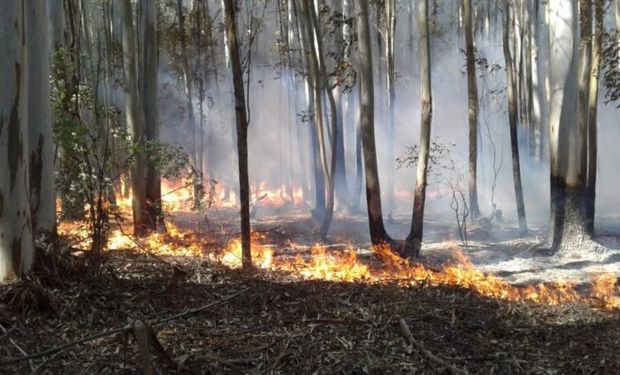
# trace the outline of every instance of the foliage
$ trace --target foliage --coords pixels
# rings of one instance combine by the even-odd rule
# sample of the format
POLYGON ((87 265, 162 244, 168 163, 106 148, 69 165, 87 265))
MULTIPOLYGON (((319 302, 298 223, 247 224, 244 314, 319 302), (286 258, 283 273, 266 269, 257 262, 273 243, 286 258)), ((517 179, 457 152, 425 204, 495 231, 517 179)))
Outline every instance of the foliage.
POLYGON ((603 38, 602 55, 602 72, 603 74, 601 82, 606 91, 605 92, 606 104, 613 102, 617 102, 620 98, 620 31, 614 30, 604 34, 603 38))
MULTIPOLYGON (((453 157, 453 152, 456 147, 455 143, 444 143, 437 140, 432 140, 430 146, 429 152, 428 175, 429 184, 434 184, 438 185, 440 189, 444 189, 450 200, 450 206, 455 215, 455 220, 457 225, 458 233, 464 245, 467 245, 467 220, 469 216, 469 209, 465 192, 464 174, 460 172, 466 169, 458 167, 458 163, 453 157)), ((418 145, 412 145, 406 146, 406 151, 396 159, 396 164, 397 168, 412 168, 417 167, 419 158, 418 145)))
POLYGON ((133 139, 122 125, 119 112, 116 108, 103 104, 93 87, 98 87, 88 79, 98 79, 99 74, 80 75, 77 67, 79 60, 65 49, 60 49, 54 56, 52 72, 52 106, 54 119, 53 130, 55 142, 59 149, 59 160, 56 172, 57 190, 60 194, 62 201, 61 217, 68 219, 86 219, 93 240, 91 249, 96 253, 101 251, 105 245, 111 217, 117 215, 115 192, 119 187, 120 178, 129 174, 129 170, 137 155, 143 154, 166 179, 179 179, 184 177, 187 169, 188 157, 180 147, 168 145, 159 141, 138 141, 133 139))

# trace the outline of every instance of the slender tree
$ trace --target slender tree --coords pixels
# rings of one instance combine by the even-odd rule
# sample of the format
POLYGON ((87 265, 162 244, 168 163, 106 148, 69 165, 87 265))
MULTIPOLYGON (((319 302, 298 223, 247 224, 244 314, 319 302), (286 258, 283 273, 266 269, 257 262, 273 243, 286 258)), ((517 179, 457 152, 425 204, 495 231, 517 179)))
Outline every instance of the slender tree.
POLYGON ((418 153, 418 158, 415 193, 414 194, 414 202, 410 232, 406 240, 407 243, 406 256, 411 257, 415 257, 419 256, 423 235, 423 228, 427 181, 428 162, 429 158, 432 111, 433 104, 431 86, 432 88, 431 69, 430 38, 428 0, 421 0, 418 5, 418 23, 420 31, 421 41, 419 45, 419 54, 422 85, 421 90, 421 116, 420 139, 418 153))
POLYGON ((244 86, 241 65, 241 60, 237 38, 236 15, 234 0, 223 0, 225 17, 226 35, 228 50, 232 71, 234 94, 234 103, 236 123, 240 195, 241 236, 242 246, 242 261, 243 267, 247 269, 252 267, 251 252, 250 225, 249 198, 250 198, 248 164, 248 156, 247 133, 248 125, 244 86))
MULTIPOLYGON (((143 114, 141 110, 138 95, 138 80, 136 56, 135 29, 131 4, 131 0, 121 0, 121 14, 123 26, 122 40, 125 89, 126 96, 125 103, 125 112, 127 129, 133 140, 138 145, 143 145, 145 140, 145 134, 143 114)), ((141 152, 137 152, 132 167, 131 174, 134 235, 139 236, 145 235, 148 230, 147 202, 146 193, 146 176, 145 172, 146 164, 145 155, 141 152)))
POLYGON ((477 184, 477 175, 478 135, 478 92, 476 76, 476 63, 475 56, 474 35, 472 21, 472 0, 463 0, 463 15, 465 23, 465 37, 466 59, 467 76, 468 98, 469 144, 468 172, 469 206, 471 218, 476 220, 480 214, 478 199, 477 184))
POLYGON ((524 235, 527 231, 527 226, 521 176, 519 149, 518 130, 518 106, 516 92, 516 74, 510 49, 510 45, 509 30, 512 23, 513 5, 511 1, 507 0, 505 10, 505 20, 503 30, 503 49, 507 74, 507 84, 508 106, 510 133, 511 148, 513 172, 513 178, 517 209, 519 228, 520 235, 524 235))
MULTIPOLYGON (((157 11, 157 2, 150 0, 141 0, 140 24, 142 39, 142 65, 141 90, 142 108, 144 112, 145 135, 147 141, 155 142, 159 141, 158 76, 158 46, 157 11)), ((146 167, 146 177, 147 222, 149 230, 154 231, 163 223, 163 219, 161 207, 161 178, 157 167, 152 160, 147 160, 146 167)))
POLYGON ((382 211, 380 185, 378 171, 375 141, 374 116, 374 109, 375 105, 373 83, 372 53, 368 15, 368 3, 360 0, 357 4, 357 21, 360 89, 361 123, 361 135, 365 175, 367 208, 371 242, 375 245, 393 242, 385 230, 382 211))

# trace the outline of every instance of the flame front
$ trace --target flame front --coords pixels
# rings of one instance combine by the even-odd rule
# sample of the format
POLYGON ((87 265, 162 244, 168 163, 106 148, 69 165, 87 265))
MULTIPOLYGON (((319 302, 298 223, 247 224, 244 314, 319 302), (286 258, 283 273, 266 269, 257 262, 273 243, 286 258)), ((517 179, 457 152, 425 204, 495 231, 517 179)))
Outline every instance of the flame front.
MULTIPOLYGON (((486 274, 477 269, 456 243, 446 243, 447 248, 452 249, 453 262, 437 269, 409 262, 392 252, 388 246, 374 246, 372 250, 374 257, 380 260, 380 264, 359 258, 357 250, 350 246, 343 250, 334 250, 321 245, 313 245, 306 256, 299 255, 300 246, 293 244, 289 245, 297 255, 285 253, 276 256, 273 246, 264 245, 268 238, 264 235, 252 232, 251 241, 252 260, 255 267, 268 271, 286 272, 301 279, 312 279, 342 282, 356 282, 386 284, 395 284, 403 287, 420 286, 451 286, 471 290, 482 296, 511 301, 529 301, 542 304, 554 305, 579 302, 609 310, 620 310, 620 291, 615 273, 594 274, 591 282, 592 290, 589 296, 579 293, 571 283, 562 281, 526 286, 516 286, 492 274, 486 274)), ((127 235, 129 228, 111 230, 107 250, 119 250, 134 249, 159 256, 192 257, 206 258, 232 268, 241 267, 242 248, 240 239, 232 239, 221 251, 210 251, 218 247, 217 242, 208 236, 167 223, 167 233, 154 233, 143 239, 134 239, 127 235)), ((190 199, 180 188, 169 183, 163 187, 165 203, 180 210, 190 199)), ((84 249, 88 248, 88 229, 82 224, 62 222, 59 227, 59 232, 82 240, 79 245, 84 249)), ((290 199, 281 191, 270 192, 265 184, 260 184, 257 191, 258 197, 263 196, 264 203, 277 205, 290 199)), ((117 204, 123 212, 130 212, 131 198, 117 198, 117 204)), ((227 195, 222 190, 216 192, 224 201, 235 198, 231 190, 227 195)), ((291 201, 304 200, 300 192, 294 194, 291 201)))

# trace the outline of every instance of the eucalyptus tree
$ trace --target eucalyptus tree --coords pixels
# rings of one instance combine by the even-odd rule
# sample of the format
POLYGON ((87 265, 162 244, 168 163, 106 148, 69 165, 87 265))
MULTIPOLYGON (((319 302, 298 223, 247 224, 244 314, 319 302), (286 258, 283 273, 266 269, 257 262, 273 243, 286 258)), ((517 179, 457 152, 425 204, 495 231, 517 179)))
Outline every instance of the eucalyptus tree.
POLYGON ((417 22, 419 26, 421 41, 419 45, 419 55, 422 84, 421 91, 421 115, 420 138, 418 153, 418 159, 412 218, 410 232, 406 240, 406 255, 409 257, 415 257, 419 256, 423 235, 423 230, 424 214, 426 198, 427 178, 430 144, 433 101, 432 94, 431 56, 430 49, 430 36, 428 0, 423 0, 419 2, 417 12, 418 18, 417 22))
POLYGON ((28 121, 30 192, 32 227, 35 234, 51 238, 55 238, 56 226, 54 164, 54 148, 52 136, 51 108, 50 95, 50 68, 48 28, 48 7, 46 1, 29 0, 25 2, 26 19, 28 19, 27 32, 27 48, 28 56, 27 63, 28 85, 28 121))
MULTIPOLYGON (((31 207, 29 197, 29 171, 28 90, 29 86, 28 81, 27 49, 24 45, 28 19, 24 11, 24 3, 15 1, 2 1, 0 5, 0 67, 0 136, 0 197, 0 282, 20 277, 29 272, 32 266, 34 254, 34 246, 31 217, 31 207)), ((48 59, 44 54, 41 58, 48 59)), ((46 50, 39 53, 45 54, 46 50)))
POLYGON ((242 69, 237 35, 236 14, 234 0, 223 0, 225 20, 225 31, 228 54, 231 63, 234 94, 234 102, 236 125, 239 180, 241 229, 242 257, 242 266, 247 269, 252 267, 251 250, 250 225, 250 197, 248 163, 248 120, 242 69))
POLYGON ((597 175, 598 139, 597 113, 598 107, 598 101, 602 56, 602 42, 604 31, 604 26, 605 4, 603 0, 594 0, 594 34, 591 40, 592 44, 591 53, 589 88, 587 110, 587 137, 588 141, 587 148, 587 175, 584 200, 585 199, 586 228, 588 233, 593 234, 594 230, 595 207, 597 175))
MULTIPOLYGON (((142 56, 141 92, 142 108, 144 113, 145 139, 152 144, 159 141, 160 126, 159 121, 158 90, 159 77, 158 72, 159 60, 157 2, 150 0, 140 0, 140 28, 142 56)), ((149 230, 153 231, 157 230, 159 226, 163 226, 163 217, 161 203, 161 176, 154 160, 147 158, 146 169, 146 188, 147 222, 149 230)))
MULTIPOLYGON (((138 95, 138 77, 136 55, 136 45, 135 36, 136 30, 133 15, 131 0, 121 0, 121 13, 123 28, 122 39, 123 57, 124 83, 126 96, 125 101, 125 112, 127 129, 133 140, 139 146, 145 143, 145 131, 144 118, 138 95)), ((143 153, 137 152, 133 161, 131 173, 133 218, 134 234, 138 236, 144 236, 148 231, 148 224, 146 192, 146 159, 143 153)))
POLYGON ((465 44, 468 96, 468 113, 469 131, 468 142, 469 142, 468 169, 469 210, 472 219, 477 219, 480 214, 478 199, 477 181, 478 169, 478 93, 476 73, 476 63, 473 26, 472 21, 472 0, 463 0, 463 11, 465 40, 465 44))
POLYGON ((383 219, 380 184, 378 172, 374 124, 375 102, 373 83, 372 50, 371 45, 368 6, 366 1, 357 2, 356 17, 358 40, 359 70, 360 96, 360 127, 365 174, 366 196, 368 219, 371 242, 375 245, 393 242, 386 231, 383 219))
POLYGON ((585 176, 581 172, 581 160, 586 156, 579 129, 579 17, 577 0, 557 0, 550 14, 550 64, 553 68, 550 72, 551 94, 550 115, 550 215, 549 232, 546 245, 554 252, 572 253, 587 239, 586 220, 582 203, 584 180, 585 176))
POLYGON ((514 5, 511 0, 506 0, 504 12, 505 12, 503 30, 503 50, 506 67, 507 77, 507 91, 510 137, 514 188, 516 200, 519 229, 520 234, 524 235, 527 231, 527 226, 521 176, 518 133, 518 116, 517 79, 512 54, 510 48, 510 30, 514 13, 514 5))

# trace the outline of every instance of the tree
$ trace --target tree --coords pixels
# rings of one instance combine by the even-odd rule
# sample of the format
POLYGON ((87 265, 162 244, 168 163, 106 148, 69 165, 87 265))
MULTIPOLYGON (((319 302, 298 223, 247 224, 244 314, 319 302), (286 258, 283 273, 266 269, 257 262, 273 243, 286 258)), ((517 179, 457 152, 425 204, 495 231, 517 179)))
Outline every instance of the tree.
POLYGON ((550 14, 550 64, 553 68, 550 73, 551 91, 550 118, 550 220, 547 244, 553 252, 569 254, 577 250, 587 237, 585 216, 582 204, 584 177, 581 173, 581 161, 585 154, 579 131, 579 77, 578 73, 579 59, 579 21, 577 0, 558 0, 555 9, 550 14))
POLYGON ((374 118, 374 93, 373 84, 372 53, 368 15, 368 2, 359 0, 356 17, 357 21, 358 43, 360 87, 361 127, 361 137, 363 148, 363 155, 365 176, 367 209, 371 241, 373 245, 378 245, 393 242, 385 230, 382 211, 380 185, 378 171, 375 141, 374 118))
POLYGON ((250 197, 249 183, 248 160, 247 132, 248 126, 247 113, 245 95, 241 65, 241 61, 237 37, 236 16, 235 5, 233 0, 223 0, 224 8, 227 45, 232 69, 234 96, 234 102, 237 137, 238 165, 239 170, 241 231, 242 253, 242 262, 244 269, 252 268, 251 251, 250 224, 249 199, 250 197))
POLYGON ((595 205, 596 192, 598 147, 597 136, 598 135, 597 126, 598 95, 600 78, 599 79, 602 56, 602 41, 604 30, 603 19, 604 21, 604 2, 601 0, 595 0, 594 8, 595 14, 595 20, 594 35, 592 39, 590 73, 587 113, 587 138, 588 142, 587 147, 587 176, 585 192, 585 202, 586 230, 591 235, 594 231, 595 205))
MULTIPOLYGON (((125 103, 125 113, 128 132, 138 147, 143 147, 145 139, 145 134, 143 113, 140 108, 140 103, 138 97, 138 86, 136 56, 135 30, 131 5, 131 0, 121 0, 121 14, 123 26, 122 42, 123 54, 123 62, 126 98, 125 103)), ((149 226, 147 213, 146 180, 145 170, 146 166, 146 159, 144 153, 137 152, 131 169, 133 219, 134 235, 141 236, 146 234, 149 226)))
POLYGON ((507 90, 511 148, 513 171, 513 178, 519 226, 519 233, 523 236, 527 231, 527 225, 525 213, 521 176, 518 134, 518 106, 516 92, 517 91, 516 76, 512 55, 510 49, 510 27, 512 23, 513 5, 511 1, 507 0, 505 10, 505 20, 503 30, 503 49, 506 66, 507 76, 507 90))
POLYGON ((43 1, 29 0, 26 3, 26 17, 29 21, 27 42, 28 56, 27 62, 28 86, 28 123, 30 190, 31 215, 33 232, 51 239, 56 237, 55 185, 54 176, 54 149, 52 137, 51 107, 50 96, 50 69, 48 27, 47 2, 43 1))
POLYGON ((476 77, 476 63, 475 56, 474 37, 472 21, 472 0, 463 0, 463 15, 465 23, 465 37, 466 59, 468 97, 469 144, 468 171, 469 206, 472 219, 476 219, 480 214, 478 201, 477 182, 477 165, 478 143, 478 93, 476 77))
POLYGON ((418 157, 415 192, 411 226, 410 232, 406 240, 407 244, 405 255, 409 257, 417 257, 419 254, 423 236, 423 226, 426 195, 428 164, 429 156, 433 101, 431 88, 432 84, 430 44, 430 38, 428 0, 421 0, 418 5, 418 24, 420 29, 421 41, 419 48, 420 63, 422 84, 421 95, 421 116, 420 139, 418 151, 418 157))
MULTIPOLYGON (((145 136, 146 140, 152 144, 159 141, 158 78, 158 46, 157 11, 157 2, 150 0, 141 0, 140 24, 142 39, 142 66, 141 89, 142 108, 144 112, 145 136)), ((158 230, 158 226, 163 225, 163 219, 161 203, 161 179, 159 170, 152 158, 148 158, 146 165, 146 189, 147 221, 148 229, 152 231, 158 230)))
POLYGON ((28 79, 27 52, 23 42, 27 19, 24 14, 24 3, 12 1, 2 1, 0 5, 0 76, 0 147, 0 208, 0 281, 5 281, 22 276, 29 272, 33 264, 34 252, 30 203, 28 195, 29 189, 29 177, 28 158, 29 154, 28 129, 28 79))

